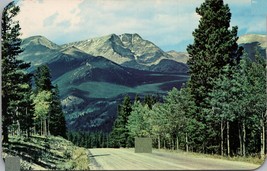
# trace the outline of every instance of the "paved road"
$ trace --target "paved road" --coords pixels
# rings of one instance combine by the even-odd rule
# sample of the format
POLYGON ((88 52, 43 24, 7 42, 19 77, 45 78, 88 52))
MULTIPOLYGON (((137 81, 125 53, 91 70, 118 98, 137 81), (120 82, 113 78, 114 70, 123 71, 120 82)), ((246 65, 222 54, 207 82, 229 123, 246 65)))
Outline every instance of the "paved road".
POLYGON ((205 158, 189 154, 181 153, 168 152, 160 150, 155 150, 151 153, 134 153, 134 149, 125 149, 121 148, 119 149, 107 148, 100 148, 96 149, 89 149, 90 169, 93 170, 168 170, 229 170, 248 170, 255 169, 260 166, 248 163, 232 161, 219 159, 205 158))

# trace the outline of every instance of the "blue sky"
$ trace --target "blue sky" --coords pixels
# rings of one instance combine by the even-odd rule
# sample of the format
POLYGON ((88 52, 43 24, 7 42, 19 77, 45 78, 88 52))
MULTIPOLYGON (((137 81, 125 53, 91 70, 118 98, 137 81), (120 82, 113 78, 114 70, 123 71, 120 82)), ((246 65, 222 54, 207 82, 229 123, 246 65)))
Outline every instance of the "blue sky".
MULTIPOLYGON (((193 42, 192 32, 198 25, 199 17, 195 12, 195 8, 199 6, 205 0, 56 0, 19 0, 19 4, 22 10, 17 18, 20 22, 22 29, 22 38, 37 35, 42 35, 58 44, 62 44, 106 35, 110 34, 137 33, 145 39, 150 40, 161 48, 166 51, 170 50, 185 51, 188 44, 193 42)), ((239 26, 239 35, 250 34, 266 34, 267 0, 224 0, 230 7, 232 14, 231 26, 239 26)))

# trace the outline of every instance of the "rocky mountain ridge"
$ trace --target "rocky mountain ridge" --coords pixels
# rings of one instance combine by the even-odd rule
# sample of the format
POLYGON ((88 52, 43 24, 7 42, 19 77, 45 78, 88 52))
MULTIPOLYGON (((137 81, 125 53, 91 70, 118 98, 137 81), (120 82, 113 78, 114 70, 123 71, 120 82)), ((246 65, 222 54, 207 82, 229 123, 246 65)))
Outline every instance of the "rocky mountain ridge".
POLYGON ((124 33, 126 34, 119 35, 113 34, 101 37, 86 40, 63 45, 63 47, 74 46, 86 52, 95 56, 102 56, 116 63, 121 64, 134 60, 138 63, 144 65, 148 65, 157 64, 162 59, 172 59, 172 57, 163 51, 153 43, 147 40, 142 39, 141 35, 135 34, 130 34, 124 33))
POLYGON ((147 40, 142 39, 141 35, 135 34, 126 34, 118 35, 113 34, 105 36, 72 43, 66 44, 60 46, 50 41, 46 38, 41 36, 35 36, 24 39, 22 43, 22 46, 25 50, 20 56, 23 60, 28 61, 30 58, 33 65, 38 65, 41 63, 47 62, 52 59, 59 55, 63 54, 76 56, 79 55, 84 56, 84 54, 88 54, 92 56, 101 56, 122 66, 136 69, 149 71, 168 72, 187 72, 188 69, 186 64, 180 62, 180 57, 184 59, 184 54, 180 55, 177 53, 174 57, 162 50, 157 46, 153 43, 147 40), (174 71, 173 69, 155 70, 155 68, 163 68, 159 66, 155 67, 162 60, 169 60, 168 63, 172 63, 172 65, 177 65, 174 71), (31 56, 35 56, 35 58, 31 60, 31 56))

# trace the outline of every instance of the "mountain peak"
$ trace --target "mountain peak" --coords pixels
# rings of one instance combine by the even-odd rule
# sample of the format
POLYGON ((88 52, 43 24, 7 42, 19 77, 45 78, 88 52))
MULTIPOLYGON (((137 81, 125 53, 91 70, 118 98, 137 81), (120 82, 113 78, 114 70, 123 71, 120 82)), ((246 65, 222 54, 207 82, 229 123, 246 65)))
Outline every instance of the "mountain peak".
POLYGON ((118 36, 123 37, 132 37, 141 38, 142 40, 142 38, 139 34, 135 33, 125 33, 118 36))
POLYGON ((144 40, 139 34, 135 33, 125 33, 120 35, 114 34, 110 34, 105 36, 99 37, 94 38, 83 41, 75 42, 64 45, 63 47, 75 46, 79 49, 89 54, 96 56, 102 56, 118 64, 125 66, 136 68, 141 68, 145 65, 149 66, 153 64, 157 64, 161 59, 168 59, 172 56, 166 53, 153 43, 147 40, 144 40))
POLYGON ((37 35, 38 36, 33 36, 22 40, 22 42, 23 46, 34 45, 40 45, 46 47, 50 49, 59 49, 60 47, 60 46, 47 39, 47 38, 43 36, 37 35))
POLYGON ((141 36, 139 34, 135 33, 131 34, 133 33, 126 33, 118 35, 113 33, 114 34, 111 34, 104 36, 94 38, 86 40, 89 41, 118 41, 116 42, 120 41, 118 42, 122 41, 123 42, 135 39, 135 40, 140 39, 138 40, 143 40, 141 36))
POLYGON ((75 54, 79 54, 77 53, 81 54, 86 52, 81 51, 81 50, 74 46, 69 46, 71 47, 66 47, 60 50, 61 53, 62 51, 62 53, 75 56, 75 54))

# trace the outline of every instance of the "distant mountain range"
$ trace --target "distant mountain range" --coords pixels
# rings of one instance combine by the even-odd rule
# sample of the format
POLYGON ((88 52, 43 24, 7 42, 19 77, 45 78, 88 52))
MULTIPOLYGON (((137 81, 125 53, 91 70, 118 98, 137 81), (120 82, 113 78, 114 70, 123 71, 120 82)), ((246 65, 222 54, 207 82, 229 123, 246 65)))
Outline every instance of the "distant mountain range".
MULTIPOLYGON (((31 62, 32 66, 29 70, 30 72, 34 71, 35 67, 42 64, 47 64, 51 70, 53 83, 58 85, 60 90, 63 108, 66 115, 67 125, 70 130, 91 131, 109 131, 116 116, 117 104, 121 102, 126 93, 133 98, 138 93, 141 97, 147 94, 163 95, 174 87, 180 88, 183 83, 187 81, 188 77, 187 73, 188 69, 186 62, 189 57, 187 53, 171 51, 165 52, 151 42, 143 39, 139 34, 126 34, 118 35, 112 34, 105 36, 62 45, 57 45, 46 38, 42 36, 35 36, 24 39, 21 46, 25 51, 19 56, 23 61, 31 62)), ((257 44, 261 44, 262 52, 266 47, 266 43, 263 36, 253 35, 247 35, 240 37, 239 42, 241 44, 253 54, 253 46, 257 44)))

